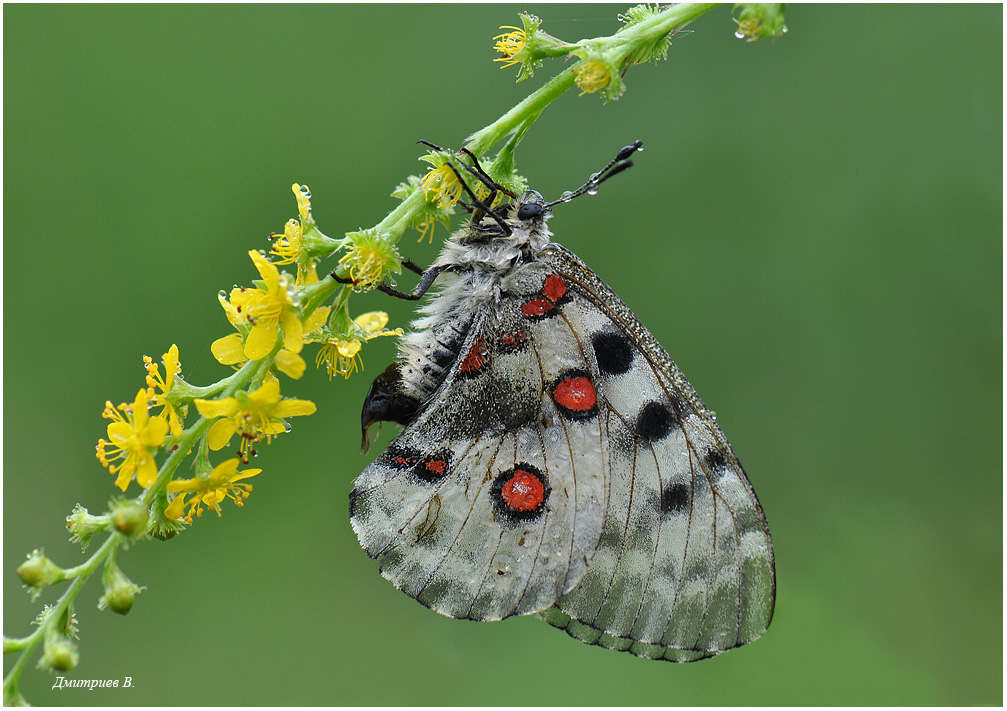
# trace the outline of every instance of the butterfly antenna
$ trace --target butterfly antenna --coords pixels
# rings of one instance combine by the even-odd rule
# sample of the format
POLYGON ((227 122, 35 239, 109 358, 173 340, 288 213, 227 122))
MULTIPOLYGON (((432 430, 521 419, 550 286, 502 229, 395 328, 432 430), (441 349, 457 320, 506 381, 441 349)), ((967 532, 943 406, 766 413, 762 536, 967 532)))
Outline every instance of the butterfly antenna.
POLYGON ((594 194, 602 183, 633 165, 632 161, 628 160, 637 150, 641 150, 643 143, 640 139, 621 149, 616 156, 601 171, 595 172, 586 183, 574 191, 564 192, 559 199, 546 204, 545 207, 550 207, 559 203, 568 202, 583 194, 594 194))
MULTIPOLYGON (((491 207, 477 197, 467 184, 452 160, 448 158, 446 162, 453 172, 461 185, 472 201, 472 207, 476 208, 472 217, 473 222, 477 222, 483 217, 483 213, 487 214, 499 224, 505 235, 509 236, 512 232, 511 228, 501 216, 491 209, 491 207)), ((478 171, 462 163, 462 167, 485 184, 491 191, 488 202, 492 203, 495 193, 498 189, 513 197, 513 194, 498 185, 481 169, 475 156, 467 148, 460 151, 471 157, 476 164, 478 171)), ((425 140, 421 140, 417 142, 441 152, 448 152, 443 149, 425 140)))

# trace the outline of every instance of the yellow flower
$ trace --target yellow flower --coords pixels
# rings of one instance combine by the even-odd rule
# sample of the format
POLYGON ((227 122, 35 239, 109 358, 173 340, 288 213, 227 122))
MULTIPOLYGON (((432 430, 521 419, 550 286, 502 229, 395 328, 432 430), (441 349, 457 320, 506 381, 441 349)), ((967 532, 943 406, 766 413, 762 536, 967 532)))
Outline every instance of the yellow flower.
POLYGON ((401 261, 392 243, 376 235, 366 231, 349 234, 354 246, 338 262, 347 269, 349 276, 353 281, 355 289, 365 289, 379 283, 387 270, 401 270, 401 261))
POLYGON ((520 59, 515 59, 515 56, 524 49, 528 39, 526 32, 522 29, 511 26, 502 26, 499 28, 513 31, 492 38, 497 41, 493 49, 503 55, 499 58, 492 61, 504 63, 501 68, 505 68, 520 63, 520 59))
MULTIPOLYGON (((230 365, 236 369, 248 360, 245 356, 242 334, 235 333, 218 339, 211 344, 211 351, 217 361, 224 365, 230 365)), ((306 368, 306 363, 299 355, 282 347, 274 359, 275 368, 293 379, 300 379, 306 368)), ((303 323, 303 336, 306 342, 310 342, 309 334, 319 330, 324 324, 332 307, 317 307, 303 323)), ((237 313, 233 306, 225 299, 221 297, 221 303, 233 324, 237 313)))
POLYGON ((291 219, 285 225, 283 235, 277 236, 274 232, 270 237, 274 242, 269 254, 280 258, 274 264, 297 264, 297 275, 295 279, 295 285, 300 286, 318 282, 315 261, 301 257, 304 247, 302 223, 296 219, 291 219))
POLYGON ((738 28, 734 35, 739 39, 747 38, 748 42, 758 41, 761 30, 761 22, 757 19, 751 19, 739 20, 736 18, 731 18, 738 24, 738 28))
MULTIPOLYGON (((231 291, 229 304, 234 310, 234 316, 251 324, 251 329, 244 343, 243 354, 248 360, 258 360, 268 355, 274 346, 281 326, 283 330, 285 348, 294 353, 299 353, 302 347, 302 324, 295 311, 296 290, 285 275, 281 276, 275 265, 270 262, 259 252, 252 250, 249 254, 262 277, 263 287, 253 288, 238 287, 231 291)), ((236 323, 229 310, 229 319, 236 323)))
POLYGON ((354 319, 354 323, 357 328, 355 333, 344 338, 330 337, 316 342, 323 343, 315 359, 316 367, 321 368, 324 362, 330 379, 335 373, 347 378, 358 369, 363 370, 363 363, 359 355, 362 345, 361 341, 366 341, 383 336, 400 336, 404 333, 401 328, 385 331, 389 318, 387 313, 377 311, 363 314, 354 319))
MULTIPOLYGON (((211 344, 211 351, 217 361, 224 365, 230 365, 236 368, 247 361, 244 352, 244 345, 240 334, 235 333, 218 339, 211 344)), ((274 364, 278 370, 293 379, 299 379, 303 374, 306 368, 306 363, 299 355, 283 348, 277 354, 274 360, 274 364)))
POLYGON ((238 472, 239 458, 232 458, 215 467, 207 479, 197 478, 171 481, 166 490, 177 495, 165 510, 165 517, 172 521, 183 517, 184 508, 189 506, 189 512, 184 518, 187 523, 192 523, 193 513, 197 517, 202 516, 204 504, 221 516, 220 504, 225 498, 229 498, 239 507, 243 506, 243 500, 247 499, 252 489, 252 485, 237 482, 258 475, 262 469, 249 469, 238 472), (185 498, 190 495, 194 496, 186 503, 185 498))
POLYGON ((283 235, 278 236, 274 233, 270 236, 274 243, 269 253, 279 258, 274 264, 294 264, 300 256, 302 247, 301 241, 303 236, 303 231, 300 221, 296 219, 291 219, 285 224, 283 235))
MULTIPOLYGON (((422 241, 429 233, 431 244, 433 239, 433 232, 436 222, 441 222, 446 228, 450 229, 450 217, 454 210, 451 206, 440 208, 426 201, 426 194, 424 194, 424 201, 410 221, 410 226, 420 231, 420 237, 418 241, 422 241)), ((422 190, 421 180, 418 176, 410 175, 405 182, 399 184, 391 195, 401 200, 405 200, 416 192, 422 190)))
POLYGON ((576 76, 576 85, 582 90, 580 95, 587 93, 594 93, 604 89, 611 82, 611 74, 608 68, 604 63, 597 61, 587 61, 573 68, 573 71, 576 76))
POLYGON ((102 416, 113 421, 107 426, 108 442, 100 438, 96 450, 96 455, 102 465, 107 467, 111 473, 117 474, 115 484, 124 492, 135 473, 140 487, 147 488, 153 484, 157 477, 157 466, 152 452, 163 443, 169 427, 168 422, 158 417, 150 418, 148 412, 148 400, 146 390, 140 389, 133 404, 122 403, 117 409, 108 400, 102 416), (119 464, 112 463, 120 460, 119 464))
POLYGON ((175 377, 181 370, 177 345, 173 344, 167 353, 162 355, 165 368, 165 377, 161 376, 158 365, 148 356, 143 357, 144 363, 147 370, 146 383, 148 387, 148 397, 151 407, 163 407, 162 411, 158 416, 164 418, 168 423, 172 435, 176 436, 181 434, 183 430, 181 421, 185 416, 187 408, 181 408, 180 412, 176 410, 167 399, 167 395, 171 388, 175 377))
MULTIPOLYGON (((435 204, 436 208, 440 209, 456 205, 463 193, 463 187, 457 174, 448 163, 445 162, 433 168, 421 179, 420 185, 424 192, 427 201, 435 204)), ((426 155, 424 159, 432 157, 426 155)))
POLYGON ((212 400, 195 399, 194 403, 202 416, 209 418, 222 418, 211 427, 206 438, 210 449, 216 451, 226 446, 236 432, 243 438, 238 451, 242 461, 247 462, 250 454, 254 456, 253 445, 265 438, 268 444, 273 436, 286 431, 287 425, 283 418, 313 414, 317 410, 313 402, 290 398, 281 400, 279 384, 275 379, 266 379, 257 391, 246 393, 239 393, 237 397, 212 400))

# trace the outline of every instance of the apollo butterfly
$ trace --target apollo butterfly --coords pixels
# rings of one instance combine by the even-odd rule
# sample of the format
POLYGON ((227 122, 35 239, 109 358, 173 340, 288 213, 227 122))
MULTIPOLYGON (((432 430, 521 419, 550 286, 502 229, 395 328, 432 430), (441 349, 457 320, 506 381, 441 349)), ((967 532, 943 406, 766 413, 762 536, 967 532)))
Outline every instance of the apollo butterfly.
POLYGON ((734 452, 710 412, 660 344, 608 286, 574 254, 551 240, 546 224, 554 205, 588 191, 631 164, 627 159, 642 145, 638 140, 577 191, 551 203, 533 190, 514 196, 489 178, 470 154, 472 165, 461 165, 492 191, 489 198, 480 201, 465 184, 473 214, 469 224, 451 237, 414 292, 407 294, 382 284, 382 292, 417 300, 435 282, 441 287, 400 343, 400 358, 375 380, 364 404, 362 419, 365 449, 371 425, 385 420, 403 425, 402 433, 359 476, 350 495, 351 523, 365 551, 379 560, 381 573, 404 592, 439 613, 456 618, 488 621, 533 613, 582 641, 644 657, 683 662, 709 657, 759 638, 771 622, 775 596, 775 567, 770 532, 758 500, 734 452), (513 202, 491 209, 497 190, 511 195, 513 202))

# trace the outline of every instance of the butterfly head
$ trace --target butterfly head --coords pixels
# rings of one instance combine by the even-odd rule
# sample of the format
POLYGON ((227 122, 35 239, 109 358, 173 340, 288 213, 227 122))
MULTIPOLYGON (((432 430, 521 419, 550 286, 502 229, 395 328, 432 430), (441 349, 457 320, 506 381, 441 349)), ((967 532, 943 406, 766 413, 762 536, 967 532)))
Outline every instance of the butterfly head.
POLYGON ((461 241, 477 241, 484 242, 489 240, 510 238, 515 235, 521 241, 528 236, 545 234, 545 222, 553 215, 550 207, 541 194, 533 190, 527 190, 513 201, 495 208, 492 213, 485 213, 478 216, 478 223, 474 215, 472 225, 461 241))

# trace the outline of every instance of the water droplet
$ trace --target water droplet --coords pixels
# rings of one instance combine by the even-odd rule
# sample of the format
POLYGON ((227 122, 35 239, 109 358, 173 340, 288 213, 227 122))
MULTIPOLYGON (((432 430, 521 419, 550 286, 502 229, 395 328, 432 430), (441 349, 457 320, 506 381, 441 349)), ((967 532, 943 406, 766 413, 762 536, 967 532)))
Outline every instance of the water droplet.
POLYGON ((286 433, 290 433, 292 430, 292 425, 288 423, 286 423, 284 428, 286 433))
POLYGON ((788 32, 788 28, 784 25, 781 29, 781 34, 784 34, 788 32))
POLYGON ((737 30, 734 34, 735 37, 739 39, 744 39, 745 35, 741 32, 737 30))
POLYGON ((573 195, 571 191, 564 191, 560 197, 560 202, 568 202, 572 200, 573 195))
POLYGON ((599 192, 598 191, 597 187, 591 187, 586 191, 588 195, 595 195, 599 192))
POLYGON ((300 191, 303 196, 310 199, 311 195, 310 190, 307 185, 300 185, 300 191))
POLYGON ((221 298, 226 298, 227 294, 226 294, 225 290, 222 289, 218 291, 218 296, 221 298))

